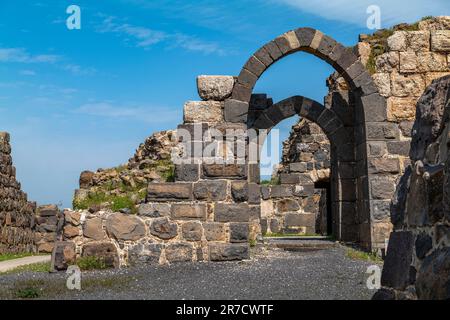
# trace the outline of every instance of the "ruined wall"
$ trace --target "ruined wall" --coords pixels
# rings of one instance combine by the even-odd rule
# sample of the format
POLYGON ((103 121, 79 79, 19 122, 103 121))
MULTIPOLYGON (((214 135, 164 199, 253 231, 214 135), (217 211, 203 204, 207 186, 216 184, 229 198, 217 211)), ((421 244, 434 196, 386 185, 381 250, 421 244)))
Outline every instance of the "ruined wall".
POLYGON ((5 132, 0 132, 0 253, 13 252, 32 252, 34 249, 34 236, 32 228, 34 227, 34 204, 28 202, 26 194, 21 189, 20 183, 17 181, 15 176, 16 172, 12 162, 10 140, 9 134, 5 132))
POLYGON ((327 230, 326 214, 327 194, 326 190, 315 188, 315 183, 319 181, 329 184, 330 172, 330 144, 326 136, 317 124, 305 119, 301 119, 292 127, 289 138, 283 142, 282 158, 276 175, 272 178, 272 182, 279 182, 280 186, 274 185, 261 187, 262 200, 261 207, 261 221, 263 233, 283 233, 326 234, 327 230), (294 176, 297 181, 291 181, 294 176))
POLYGON ((450 299, 449 287, 450 279, 450 203, 449 190, 450 164, 449 150, 450 142, 449 138, 450 122, 450 76, 432 82, 418 102, 416 110, 416 118, 413 129, 410 157, 412 166, 407 168, 396 189, 395 196, 391 206, 391 217, 394 227, 394 231, 390 237, 386 259, 383 270, 381 283, 384 288, 376 293, 373 299, 450 299))
POLYGON ((85 171, 81 173, 79 182, 80 188, 75 191, 73 206, 76 209, 88 209, 94 212, 105 209, 110 209, 114 210, 127 209, 135 213, 134 206, 145 200, 146 191, 148 183, 153 182, 164 182, 174 180, 174 167, 170 159, 172 150, 176 145, 176 131, 169 131, 156 132, 146 139, 137 149, 134 156, 125 164, 117 167, 105 169, 99 169, 95 172, 85 171))

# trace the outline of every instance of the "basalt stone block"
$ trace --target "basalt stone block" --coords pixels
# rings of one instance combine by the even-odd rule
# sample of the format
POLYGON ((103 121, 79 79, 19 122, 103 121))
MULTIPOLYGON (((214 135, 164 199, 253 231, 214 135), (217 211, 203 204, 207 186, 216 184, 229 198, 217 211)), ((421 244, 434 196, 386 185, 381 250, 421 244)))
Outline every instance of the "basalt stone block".
POLYGON ((394 226, 394 229, 401 229, 403 226, 405 214, 406 207, 406 203, 408 195, 410 184, 411 175, 412 171, 410 166, 408 166, 405 171, 404 175, 400 179, 393 197, 392 202, 390 209, 391 213, 391 220, 394 226))
POLYGON ((390 215, 390 206, 391 202, 390 200, 386 201, 380 200, 374 200, 370 202, 371 207, 371 211, 372 217, 373 219, 378 221, 385 220, 389 219, 390 215))
POLYGON ((290 31, 276 38, 275 41, 277 45, 280 49, 283 54, 288 54, 294 52, 294 50, 297 50, 300 46, 300 44, 296 35, 294 31, 290 31))
POLYGON ((404 290, 409 283, 409 271, 412 260, 414 238, 411 231, 400 231, 391 233, 388 246, 387 255, 384 264, 381 280, 382 286, 389 287, 399 290, 404 290))
POLYGON ((395 292, 394 290, 387 288, 381 288, 374 294, 371 300, 394 300, 396 299, 395 292))
POLYGON ((325 58, 328 62, 334 62, 329 57, 337 43, 336 41, 328 36, 324 35, 322 38, 318 48, 317 47, 317 52, 320 56, 325 58))
POLYGON ((102 223, 102 219, 98 217, 93 217, 95 218, 87 219, 85 222, 83 226, 83 236, 94 240, 101 240, 105 238, 106 234, 104 230, 103 229, 102 223))
POLYGON ((139 243, 133 245, 129 247, 128 252, 128 263, 131 265, 146 264, 155 265, 159 264, 161 254, 163 245, 155 243, 147 242, 139 243))
POLYGON ((271 41, 264 46, 264 48, 273 60, 274 61, 278 60, 283 54, 276 43, 273 41, 271 41))
POLYGON ((140 204, 138 210, 138 215, 157 218, 158 217, 170 216, 171 212, 171 207, 169 204, 163 203, 143 203, 145 204, 140 204))
POLYGON ((90 171, 84 171, 80 174, 79 183, 80 188, 89 188, 89 186, 91 186, 93 181, 94 173, 90 171))
POLYGON ((185 262, 192 261, 194 248, 193 248, 192 244, 188 243, 171 243, 166 246, 165 250, 165 254, 166 258, 169 263, 180 262, 185 262))
POLYGON ((207 178, 226 178, 224 177, 233 178, 245 178, 247 175, 246 164, 203 164, 203 175, 207 178))
POLYGON ((417 237, 415 243, 416 254, 417 258, 421 259, 425 258, 426 254, 431 250, 433 246, 432 239, 430 236, 425 233, 420 233, 417 237))
POLYGON ((325 111, 325 108, 320 104, 316 102, 309 99, 304 98, 301 106, 300 113, 299 111, 300 116, 304 117, 311 121, 316 122, 324 111, 325 111))
POLYGON ((244 66, 245 70, 246 69, 258 77, 265 71, 266 67, 263 63, 254 56, 253 56, 249 58, 244 66))
POLYGON ((68 266, 74 263, 76 259, 76 253, 75 242, 66 241, 64 242, 56 242, 54 248, 52 252, 51 263, 51 270, 58 271, 63 270, 67 270, 68 266))
POLYGON ((146 231, 144 222, 139 218, 135 216, 120 213, 116 213, 109 216, 106 221, 106 227, 108 234, 118 240, 131 240, 135 241, 145 236, 146 231))
POLYGON ((261 196, 263 200, 268 200, 270 196, 270 188, 267 186, 261 186, 261 196))
POLYGON ((393 180, 387 177, 371 177, 370 180, 371 193, 371 197, 372 199, 383 200, 390 200, 392 197, 395 191, 395 184, 393 180))
POLYGON ((365 120, 368 122, 379 122, 386 121, 387 117, 387 106, 386 99, 382 96, 376 93, 370 95, 364 96, 361 99, 364 106, 365 114, 365 120))
POLYGON ((247 223, 231 223, 230 226, 230 242, 234 243, 243 242, 248 242, 249 234, 250 231, 249 226, 247 223))
POLYGON ((270 197, 273 198, 280 198, 289 197, 293 196, 293 186, 289 185, 272 185, 270 189, 270 197))
POLYGON ((209 243, 209 257, 211 261, 225 261, 240 260, 249 259, 249 248, 248 244, 237 244, 215 243, 209 243))
POLYGON ((394 123, 379 123, 374 122, 370 123, 366 123, 366 128, 367 136, 368 140, 389 140, 398 139, 399 137, 399 131, 398 126, 394 123))
POLYGON ((109 242, 93 242, 85 244, 82 248, 82 257, 95 257, 99 259, 108 267, 112 267, 116 268, 119 267, 119 258, 118 254, 117 249, 113 243, 109 242))
POLYGON ((182 225, 182 234, 184 239, 190 241, 199 241, 202 239, 203 231, 202 225, 200 222, 196 222, 192 221, 193 222, 187 222, 182 225))
POLYGON ((264 111, 266 117, 271 120, 272 123, 277 124, 286 118, 281 109, 279 105, 274 105, 264 111))
POLYGON ((373 158, 368 160, 368 171, 370 174, 389 173, 395 174, 400 172, 400 168, 399 159, 387 158, 373 158))
POLYGON ((59 210, 57 206, 55 205, 42 205, 44 206, 39 206, 37 209, 37 215, 42 217, 55 216, 59 213, 59 210))
POLYGON ((244 202, 248 200, 249 191, 248 184, 246 181, 235 181, 231 183, 231 194, 235 202, 244 202))
POLYGON ((314 184, 305 184, 301 185, 296 185, 294 189, 294 195, 300 197, 307 197, 311 196, 315 193, 315 189, 314 184))
POLYGON ((188 200, 192 199, 192 183, 150 183, 148 187, 147 200, 148 202, 155 201, 165 201, 188 200))
POLYGON ((233 76, 217 76, 205 75, 201 75, 197 77, 197 87, 199 96, 204 100, 208 100, 223 101, 231 95, 235 80, 233 76))
POLYGON ((272 57, 268 51, 265 47, 261 47, 255 54, 255 57, 260 61, 267 67, 271 65, 273 62, 274 61, 272 57))
POLYGON ((261 218, 261 206, 259 205, 253 205, 249 206, 249 217, 250 221, 258 221, 258 223, 261 218))
POLYGON ((223 223, 209 222, 205 222, 207 223, 203 223, 203 226, 206 240, 209 241, 225 241, 227 236, 226 233, 225 226, 223 223))
POLYGON ((242 85, 249 88, 253 88, 256 83, 256 82, 258 79, 258 77, 247 69, 243 68, 240 73, 238 77, 238 82, 242 85))
POLYGON ((175 168, 175 180, 178 181, 183 181, 194 182, 199 180, 200 176, 200 164, 196 163, 192 164, 184 164, 176 165, 175 168))
POLYGON ((202 220, 206 220, 207 213, 206 206, 205 204, 191 204, 185 203, 187 204, 173 204, 172 207, 172 211, 171 213, 172 219, 189 219, 202 220))
POLYGON ((450 300, 450 294, 449 286, 450 280, 450 247, 445 247, 437 250, 425 258, 418 272, 416 284, 416 291, 419 299, 430 300, 450 300))
POLYGON ((300 47, 309 47, 311 44, 312 40, 313 40, 316 33, 316 30, 311 28, 299 28, 295 30, 295 33, 299 42, 300 47))
MULTIPOLYGON (((246 123, 247 121, 249 105, 248 102, 244 102, 246 97, 239 97, 244 100, 230 99, 225 100, 224 113, 224 118, 226 122, 239 123, 246 123)), ((249 91, 249 89, 245 88, 241 89, 249 91)))
POLYGON ((286 214, 285 218, 284 225, 286 228, 293 227, 307 227, 314 226, 315 224, 315 215, 313 214, 306 214, 300 213, 302 214, 292 213, 288 213, 290 214, 286 214))
POLYGON ((179 142, 190 141, 203 141, 205 134, 209 128, 208 124, 206 123, 188 123, 186 124, 182 124, 178 125, 177 130, 177 137, 179 140, 179 142))
POLYGON ((288 174, 282 173, 284 174, 280 174, 280 182, 282 185, 285 184, 295 184, 299 183, 299 175, 297 174, 288 174))
POLYGON ((202 200, 221 201, 226 199, 227 191, 227 181, 223 180, 218 181, 200 181, 194 184, 194 197, 198 200, 202 200))
POLYGON ((300 208, 300 206, 297 200, 293 199, 283 199, 277 202, 277 208, 279 213, 287 212, 298 211, 300 208))
POLYGON ((244 203, 234 204, 219 203, 215 203, 214 213, 216 222, 248 222, 250 214, 249 212, 249 208, 248 204, 244 203))
POLYGON ((249 183, 248 186, 248 203, 251 204, 260 204, 261 200, 261 196, 260 185, 255 183, 249 183))
POLYGON ((177 236, 177 230, 178 232, 177 224, 173 222, 172 222, 166 217, 162 218, 158 218, 154 220, 153 221, 150 227, 150 233, 155 236, 159 238, 164 240, 168 240, 173 238, 177 236))
POLYGON ((270 231, 273 233, 279 233, 281 230, 280 223, 278 219, 271 219, 270 222, 270 231))

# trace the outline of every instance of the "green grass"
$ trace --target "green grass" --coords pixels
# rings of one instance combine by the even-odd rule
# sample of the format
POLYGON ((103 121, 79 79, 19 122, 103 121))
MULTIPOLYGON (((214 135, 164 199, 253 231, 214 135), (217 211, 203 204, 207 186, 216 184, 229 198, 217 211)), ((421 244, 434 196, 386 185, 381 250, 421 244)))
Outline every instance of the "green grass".
POLYGON ((382 263, 383 261, 379 256, 373 253, 370 253, 358 250, 352 248, 348 248, 346 252, 346 256, 349 258, 356 260, 360 260, 373 262, 378 263, 382 263))
POLYGON ((82 257, 77 259, 76 263, 79 268, 84 271, 87 270, 99 270, 106 269, 108 268, 103 259, 96 257, 82 257))
POLYGON ((275 185, 279 185, 281 184, 280 179, 279 177, 275 177, 270 180, 263 180, 259 183, 262 185, 268 186, 275 185))
POLYGON ((21 266, 1 273, 0 274, 10 274, 28 272, 50 272, 51 268, 51 263, 49 262, 41 262, 43 263, 38 263, 21 266))
POLYGON ((258 242, 254 239, 249 239, 249 243, 250 247, 255 247, 257 243, 258 242))
POLYGON ((10 260, 26 257, 34 255, 32 254, 34 253, 29 253, 23 252, 25 253, 10 253, 0 254, 0 262, 10 260))

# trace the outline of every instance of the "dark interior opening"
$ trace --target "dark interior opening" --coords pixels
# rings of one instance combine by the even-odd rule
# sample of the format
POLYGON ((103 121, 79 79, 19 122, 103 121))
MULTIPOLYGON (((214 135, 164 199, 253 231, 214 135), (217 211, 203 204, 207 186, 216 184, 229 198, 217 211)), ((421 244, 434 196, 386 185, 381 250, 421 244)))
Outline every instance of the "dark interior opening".
MULTIPOLYGON (((325 211, 326 221, 326 235, 328 235, 329 236, 333 234, 333 230, 332 225, 333 227, 332 218, 332 211, 331 196, 331 192, 330 181, 328 180, 320 180, 316 182, 315 183, 315 189, 321 189, 325 191, 326 200, 321 204, 321 206, 325 205, 327 207, 325 208, 321 207, 320 210, 323 214, 325 211)), ((321 230, 323 234, 325 230, 321 230)))

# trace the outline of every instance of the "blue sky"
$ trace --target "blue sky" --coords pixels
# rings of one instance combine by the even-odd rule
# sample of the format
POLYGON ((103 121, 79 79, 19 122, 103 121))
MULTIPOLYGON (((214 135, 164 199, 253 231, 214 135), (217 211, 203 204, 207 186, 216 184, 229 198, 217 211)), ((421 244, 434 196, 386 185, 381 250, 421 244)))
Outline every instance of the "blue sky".
MULTIPOLYGON (((399 22, 412 22, 424 16, 450 14, 446 0, 428 2, 416 0, 404 1, 358 1, 356 5, 350 0, 306 1, 294 0, 224 1, 76 0, 69 1, 51 0, 1 0, 0 5, 0 130, 11 132, 17 176, 30 199, 43 203, 61 203, 68 208, 81 170, 110 167, 126 162, 140 143, 153 132, 173 128, 182 121, 182 106, 186 100, 198 100, 195 83, 198 74, 214 74, 237 75, 248 57, 260 46, 283 32, 302 26, 310 26, 321 30, 346 45, 355 45, 359 33, 369 33, 365 23, 367 6, 373 4, 380 5, 383 27, 399 22), (71 3, 81 7, 81 30, 68 30, 66 26, 66 9, 71 3)), ((326 93, 325 79, 333 70, 319 59, 301 53, 287 57, 266 72, 258 83, 255 92, 267 93, 277 101, 296 94, 304 95, 321 101, 326 93)), ((286 137, 292 121, 280 125, 282 137, 286 137)))

